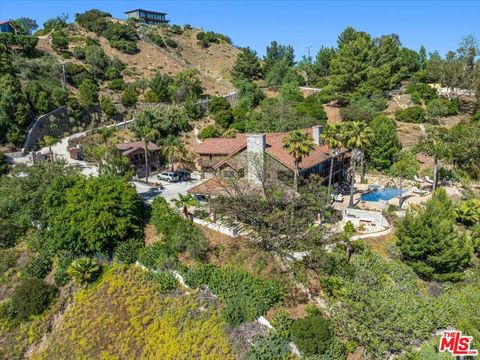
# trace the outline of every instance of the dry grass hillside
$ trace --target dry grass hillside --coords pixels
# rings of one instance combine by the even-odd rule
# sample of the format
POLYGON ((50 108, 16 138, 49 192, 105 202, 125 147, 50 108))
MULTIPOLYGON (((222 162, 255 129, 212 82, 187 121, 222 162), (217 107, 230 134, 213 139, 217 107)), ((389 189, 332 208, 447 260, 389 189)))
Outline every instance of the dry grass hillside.
MULTIPOLYGON (((178 44, 178 48, 162 48, 148 41, 142 37, 137 43, 139 52, 135 54, 126 54, 112 47, 104 37, 97 37, 96 33, 85 31, 81 26, 76 25, 68 31, 70 43, 69 48, 70 52, 77 46, 84 45, 86 38, 97 38, 108 57, 120 59, 130 71, 124 76, 126 82, 130 82, 142 77, 148 79, 153 73, 158 72, 172 76, 179 72, 193 67, 198 71, 197 75, 201 81, 205 94, 214 95, 223 95, 234 90, 230 80, 230 70, 239 52, 237 48, 225 42, 211 44, 207 49, 198 44, 196 35, 200 30, 194 29, 186 30, 181 34, 169 34, 168 36, 178 44)), ((37 49, 47 52, 61 61, 61 56, 52 48, 49 37, 39 39, 37 49)), ((73 58, 69 61, 77 64, 82 62, 73 58)), ((167 29, 157 29, 160 33, 169 31, 167 29)), ((105 88, 103 91, 108 92, 105 88)))

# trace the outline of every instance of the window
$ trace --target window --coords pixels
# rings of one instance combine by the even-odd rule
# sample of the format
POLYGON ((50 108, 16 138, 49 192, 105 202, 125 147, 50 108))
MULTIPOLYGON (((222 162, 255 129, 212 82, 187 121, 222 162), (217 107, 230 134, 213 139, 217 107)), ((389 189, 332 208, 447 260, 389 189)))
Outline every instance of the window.
POLYGON ((233 179, 235 176, 235 172, 231 170, 224 170, 223 173, 223 177, 227 179, 233 179))

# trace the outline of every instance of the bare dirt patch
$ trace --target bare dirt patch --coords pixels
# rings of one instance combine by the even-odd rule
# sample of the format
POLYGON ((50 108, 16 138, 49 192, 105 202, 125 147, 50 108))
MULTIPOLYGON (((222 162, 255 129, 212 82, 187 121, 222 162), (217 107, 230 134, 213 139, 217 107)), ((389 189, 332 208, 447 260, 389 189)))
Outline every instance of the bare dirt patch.
POLYGON ((144 237, 145 245, 148 246, 162 240, 162 238, 157 232, 154 225, 152 224, 147 224, 144 230, 144 237))
POLYGON ((340 114, 340 106, 337 101, 333 101, 331 102, 323 105, 324 109, 327 114, 328 123, 334 123, 339 122, 342 120, 340 114))

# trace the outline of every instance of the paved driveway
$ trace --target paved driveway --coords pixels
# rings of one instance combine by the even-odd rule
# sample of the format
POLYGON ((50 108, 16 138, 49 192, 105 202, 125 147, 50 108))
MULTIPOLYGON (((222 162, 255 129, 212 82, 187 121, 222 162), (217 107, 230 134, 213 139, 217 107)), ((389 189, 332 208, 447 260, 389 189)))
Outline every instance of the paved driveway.
MULTIPOLYGON (((162 196, 168 201, 178 197, 178 194, 183 194, 187 193, 187 190, 199 184, 202 181, 197 179, 192 179, 188 181, 173 183, 169 183, 165 181, 157 180, 155 178, 155 182, 162 185, 165 188, 161 190, 153 186, 137 181, 131 181, 135 186, 137 191, 140 195, 144 201, 151 203, 154 197, 158 196, 162 196)), ((149 181, 153 180, 153 176, 150 180, 149 181)))

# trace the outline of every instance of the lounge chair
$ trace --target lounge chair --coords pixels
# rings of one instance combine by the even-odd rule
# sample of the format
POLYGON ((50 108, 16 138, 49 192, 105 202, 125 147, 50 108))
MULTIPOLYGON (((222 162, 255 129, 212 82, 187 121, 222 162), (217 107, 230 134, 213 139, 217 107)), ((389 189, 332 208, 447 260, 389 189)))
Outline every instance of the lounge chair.
POLYGON ((430 184, 433 184, 433 180, 430 179, 429 176, 425 176, 425 181, 430 184))
POLYGON ((424 180, 417 177, 417 175, 414 175, 414 181, 419 183, 423 183, 424 181, 424 180))
POLYGON ((343 202, 344 198, 342 194, 338 194, 334 196, 334 200, 337 202, 343 202))
POLYGON ((424 190, 421 190, 416 187, 413 187, 412 190, 413 193, 416 194, 423 196, 424 195, 428 194, 428 191, 424 190))

